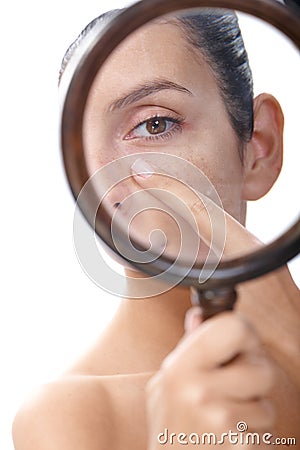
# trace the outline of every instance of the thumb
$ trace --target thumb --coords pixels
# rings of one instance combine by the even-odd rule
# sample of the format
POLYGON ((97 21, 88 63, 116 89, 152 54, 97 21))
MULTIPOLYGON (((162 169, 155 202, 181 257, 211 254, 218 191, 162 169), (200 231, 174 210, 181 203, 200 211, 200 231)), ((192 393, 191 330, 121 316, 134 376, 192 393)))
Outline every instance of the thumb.
POLYGON ((185 335, 189 335, 199 327, 203 321, 202 312, 201 308, 198 306, 194 306, 187 311, 185 318, 184 326, 185 330, 185 335))

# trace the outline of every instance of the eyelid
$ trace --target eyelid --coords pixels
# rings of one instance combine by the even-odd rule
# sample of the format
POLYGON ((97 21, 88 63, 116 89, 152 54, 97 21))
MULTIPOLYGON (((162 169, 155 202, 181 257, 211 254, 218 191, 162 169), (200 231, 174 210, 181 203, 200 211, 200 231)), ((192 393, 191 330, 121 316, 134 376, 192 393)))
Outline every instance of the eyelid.
POLYGON ((177 131, 181 131, 183 120, 184 119, 176 117, 169 115, 171 116, 165 114, 161 115, 155 114, 140 122, 128 132, 124 138, 124 140, 141 140, 148 141, 152 140, 165 139, 169 137, 173 133, 177 131), (162 119, 168 122, 172 122, 171 129, 166 130, 163 132, 156 134, 145 136, 141 135, 133 136, 134 132, 144 125, 152 119, 162 119))
POLYGON ((183 117, 175 111, 161 106, 150 105, 138 110, 130 122, 129 126, 131 130, 139 125, 153 118, 158 117, 164 117, 172 119, 178 119, 179 121, 183 117))
POLYGON ((139 126, 143 125, 149 121, 149 120, 156 119, 163 119, 168 120, 174 123, 178 123, 181 122, 181 119, 172 116, 164 115, 159 115, 157 114, 149 117, 145 120, 137 124, 138 125, 134 127, 133 130, 138 128, 139 126))
POLYGON ((140 124, 148 120, 157 116, 160 117, 166 117, 176 119, 183 119, 182 114, 173 109, 168 106, 159 105, 150 103, 148 104, 144 104, 135 108, 129 109, 125 114, 119 115, 118 121, 121 121, 121 135, 125 135, 129 133, 129 131, 133 129, 140 124))
MULTIPOLYGON (((174 110, 168 107, 161 106, 155 105, 143 105, 143 107, 139 109, 131 120, 128 120, 127 129, 126 133, 124 133, 122 139, 130 141, 129 135, 136 129, 144 124, 149 120, 157 118, 169 120, 173 122, 174 126, 178 125, 178 129, 185 122, 185 118, 180 114, 174 110)), ((148 138, 164 136, 168 131, 164 133, 160 134, 151 136, 149 134, 148 138)), ((145 140, 148 137, 141 137, 136 137, 135 139, 145 140)))

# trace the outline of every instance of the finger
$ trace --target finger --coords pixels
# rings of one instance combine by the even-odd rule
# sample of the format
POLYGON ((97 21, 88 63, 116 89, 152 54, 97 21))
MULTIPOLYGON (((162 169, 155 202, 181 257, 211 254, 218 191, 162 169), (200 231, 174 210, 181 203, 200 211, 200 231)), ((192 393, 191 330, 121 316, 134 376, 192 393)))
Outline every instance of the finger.
POLYGON ((187 335, 191 333, 198 328, 203 321, 202 312, 200 307, 196 306, 194 306, 188 310, 185 317, 185 321, 184 326, 186 335, 187 335))
POLYGON ((182 372, 189 372, 195 369, 203 369, 210 370, 221 366, 231 361, 238 355, 250 352, 259 351, 260 347, 259 341, 249 324, 235 313, 229 312, 224 312, 203 323, 183 340, 180 343, 176 348, 164 361, 163 366, 171 365, 182 372))
POLYGON ((205 408, 205 419, 212 423, 216 428, 223 432, 227 432, 231 430, 234 432, 257 432, 271 432, 274 425, 275 416, 273 407, 269 401, 265 399, 260 399, 247 402, 217 402, 213 402, 205 408))
MULTIPOLYGON (((172 209, 167 205, 170 200, 170 195, 166 198, 162 208, 162 200, 157 198, 151 194, 152 191, 143 189, 135 183, 133 184, 131 179, 119 184, 115 189, 109 192, 109 198, 107 202, 110 206, 109 212, 113 218, 112 227, 113 231, 116 223, 116 230, 122 229, 125 236, 130 236, 131 241, 141 246, 144 249, 150 249, 160 254, 164 251, 166 257, 174 260, 180 255, 180 259, 185 259, 190 262, 195 260, 198 254, 199 248, 199 236, 196 231, 195 223, 189 223, 176 215, 172 209)), ((164 192, 161 193, 163 198, 164 192)))
MULTIPOLYGON (((135 180, 139 183, 140 187, 144 188, 160 201, 161 207, 171 212, 178 219, 179 217, 191 225, 192 221, 196 222, 196 231, 198 235, 205 243, 209 248, 211 245, 211 223, 209 214, 206 205, 204 201, 205 197, 199 195, 192 189, 184 183, 173 178, 170 175, 162 173, 160 169, 156 168, 151 171, 147 162, 147 171, 137 171, 141 164, 141 157, 132 165, 132 170, 135 180), (198 225, 201 224, 201 232, 198 225)), ((222 210, 217 209, 212 212, 219 215, 220 220, 214 222, 221 227, 215 233, 214 246, 213 250, 218 254, 223 253, 224 243, 224 236, 222 224, 224 223, 222 210)))
MULTIPOLYGON (((244 254, 245 249, 252 250, 259 248, 261 245, 260 241, 250 233, 236 220, 218 206, 207 197, 200 193, 196 193, 192 188, 174 178, 153 165, 150 165, 139 158, 131 167, 135 181, 143 188, 159 188, 152 191, 151 194, 163 202, 163 198, 162 191, 173 192, 175 198, 183 199, 197 222, 200 235, 207 245, 210 245, 212 236, 211 218, 216 217, 220 217, 220 214, 224 214, 227 233, 224 251, 224 256, 237 256, 241 254, 241 248, 244 254)), ((178 214, 184 214, 183 210, 181 210, 177 201, 175 205, 169 202, 167 203, 170 208, 174 207, 178 214)), ((220 248, 216 248, 215 251, 220 251, 220 248)), ((222 236, 222 231, 221 229, 219 235, 222 236)), ((217 230, 218 224, 214 224, 217 230)), ((221 246, 221 241, 217 244, 221 246)))
POLYGON ((270 392, 274 384, 274 372, 271 364, 264 356, 251 354, 246 354, 238 357, 231 363, 222 367, 217 370, 210 373, 209 377, 205 375, 205 382, 201 384, 201 378, 199 378, 198 389, 199 400, 203 403, 208 402, 222 398, 231 400, 240 401, 251 400, 261 398, 267 396, 270 392))

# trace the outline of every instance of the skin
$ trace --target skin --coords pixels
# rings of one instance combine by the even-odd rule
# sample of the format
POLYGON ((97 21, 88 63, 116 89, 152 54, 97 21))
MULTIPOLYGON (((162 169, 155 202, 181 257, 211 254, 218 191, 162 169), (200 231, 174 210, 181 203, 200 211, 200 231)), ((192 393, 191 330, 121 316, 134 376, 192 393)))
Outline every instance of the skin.
MULTIPOLYGON (((157 441, 157 435, 164 430, 220 434, 236 427, 237 421, 246 420, 250 431, 269 432, 277 436, 295 436, 300 443, 299 429, 300 407, 300 338, 299 325, 300 311, 299 292, 284 268, 269 275, 239 286, 239 300, 235 311, 222 314, 202 324, 200 308, 191 308, 190 289, 178 287, 151 299, 135 301, 124 298, 116 315, 95 344, 60 380, 45 386, 17 413, 13 433, 16 450, 139 449, 155 450, 162 447, 157 441)), ((227 212, 228 237, 226 243, 226 254, 230 255, 242 246, 246 252, 261 244, 243 228, 247 199, 257 199, 268 191, 278 176, 282 159, 282 139, 283 119, 279 105, 273 97, 263 94, 256 99, 254 107, 255 119, 254 133, 250 142, 244 145, 244 163, 239 156, 240 144, 232 128, 218 90, 214 75, 199 53, 195 53, 183 38, 178 27, 166 23, 149 25, 126 41, 110 59, 97 78, 88 103, 85 125, 85 143, 91 174, 103 164, 124 154, 158 151, 184 157, 203 170, 217 188, 227 212), (135 128, 138 124, 156 115, 174 117, 183 121, 167 138, 156 140, 145 139, 144 128, 135 128), (119 100, 145 83, 168 79, 185 89, 161 89, 126 105, 119 100), (110 148, 107 154, 99 152, 100 148, 110 148)), ((151 187, 168 188, 200 212, 197 217, 198 227, 205 230, 206 217, 200 204, 174 180, 154 174, 145 177, 145 162, 143 158, 127 171, 131 176, 128 181, 115 189, 110 198, 111 202, 121 202, 130 192, 151 187)), ((127 292, 129 297, 134 290, 134 280, 139 274, 127 271, 128 279, 127 292)), ((163 447, 177 449, 183 446, 176 442, 163 447)), ((157 217, 149 216, 149 222, 156 222, 157 217)))
MULTIPOLYGON (((169 24, 152 24, 125 41, 109 60, 99 74, 89 100, 85 121, 85 148, 91 174, 104 164, 123 155, 153 151, 161 152, 181 157, 193 163, 205 173, 219 192, 228 192, 230 186, 236 186, 233 194, 222 198, 225 209, 238 220, 245 221, 245 204, 242 200, 243 173, 239 153, 231 150, 238 147, 237 138, 230 124, 213 75, 202 56, 186 43, 176 26, 169 24), (141 136, 146 132, 145 127, 134 131, 135 126, 156 115, 181 120, 183 125, 170 127, 169 133, 164 133, 164 138, 158 136, 146 139, 141 136), (148 95, 131 104, 124 105, 126 96, 142 85, 152 85, 159 91, 148 95), (159 82, 172 82, 183 90, 159 88, 159 82), (136 69, 136 60, 143 68, 142 73, 136 69), (163 29, 164 41, 161 36, 154 37, 153 33, 161 33, 163 29), (109 152, 101 151, 100 148, 109 148, 109 152), (99 99, 105 107, 99 108, 99 99), (174 61, 181 61, 181 64, 174 65, 174 61), (177 46, 180 39, 184 45, 177 46), (229 170, 223 170, 225 163, 229 170), (213 147, 214 152, 207 151, 213 147), (110 89, 102 89, 108 85, 110 89), (215 132, 218 123, 218 133, 215 132)), ((134 189, 131 181, 122 187, 123 196, 134 189)), ((116 200, 121 200, 119 191, 116 195, 116 200)))

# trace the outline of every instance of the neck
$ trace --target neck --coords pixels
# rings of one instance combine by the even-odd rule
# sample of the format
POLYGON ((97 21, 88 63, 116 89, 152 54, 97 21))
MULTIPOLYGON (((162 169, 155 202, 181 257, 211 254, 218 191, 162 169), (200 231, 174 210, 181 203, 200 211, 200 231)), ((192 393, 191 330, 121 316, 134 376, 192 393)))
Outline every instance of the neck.
POLYGON ((186 312, 191 306, 189 288, 179 286, 149 298, 143 299, 130 298, 131 293, 135 291, 134 280, 130 277, 145 277, 136 273, 125 272, 128 278, 126 294, 128 298, 122 300, 117 312, 110 327, 110 332, 115 333, 119 338, 118 344, 120 352, 120 357, 123 358, 122 352, 125 352, 125 358, 128 365, 125 370, 131 372, 143 372, 157 370, 160 365, 162 360, 177 344, 184 332, 184 320, 186 312))
MULTIPOLYGON (((131 293, 136 291, 134 280, 133 278, 128 277, 127 288, 127 298, 122 301, 120 310, 134 315, 140 325, 142 321, 145 325, 149 323, 156 328, 161 328, 161 333, 169 334, 170 330, 168 328, 172 329, 177 328, 178 324, 181 332, 186 311, 191 307, 190 294, 190 289, 182 286, 177 286, 170 289, 167 284, 158 283, 155 295, 145 298, 137 299, 131 296, 131 293)), ((145 275, 140 275, 144 279, 145 275)), ((153 283, 152 288, 155 287, 153 283)))

